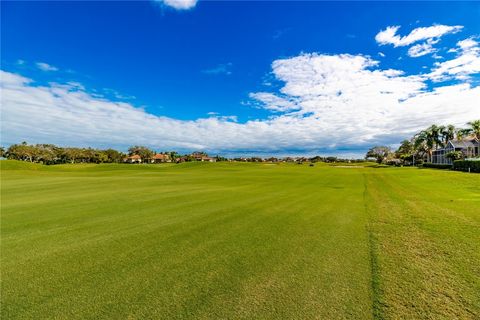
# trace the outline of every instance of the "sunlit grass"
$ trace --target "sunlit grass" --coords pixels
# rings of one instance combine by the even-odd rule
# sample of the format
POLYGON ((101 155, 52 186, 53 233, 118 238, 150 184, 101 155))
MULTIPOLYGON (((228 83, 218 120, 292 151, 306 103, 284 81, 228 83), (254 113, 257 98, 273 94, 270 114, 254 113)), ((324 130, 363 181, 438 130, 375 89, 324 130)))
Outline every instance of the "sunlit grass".
POLYGON ((346 168, 318 165, 219 163, 191 163, 179 165, 80 165, 44 166, 2 161, 1 236, 1 299, 2 319, 91 319, 95 318, 134 319, 160 318, 165 319, 370 319, 420 319, 474 319, 480 316, 480 176, 462 173, 404 168, 346 168))

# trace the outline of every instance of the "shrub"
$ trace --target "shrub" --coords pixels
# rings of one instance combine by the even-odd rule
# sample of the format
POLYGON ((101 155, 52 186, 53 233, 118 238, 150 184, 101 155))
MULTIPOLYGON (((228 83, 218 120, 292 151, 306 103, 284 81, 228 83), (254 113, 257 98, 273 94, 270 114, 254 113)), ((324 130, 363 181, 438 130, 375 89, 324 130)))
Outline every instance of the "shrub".
POLYGON ((480 160, 456 160, 458 161, 454 161, 453 168, 455 170, 469 172, 467 171, 473 172, 480 173, 480 160))
POLYGON ((464 156, 462 152, 460 151, 450 151, 452 152, 448 152, 445 156, 447 158, 453 160, 453 161, 462 159, 464 156))
POLYGON ((423 163, 423 167, 426 168, 446 169, 451 169, 452 167, 452 165, 448 164, 439 164, 427 163, 423 163))

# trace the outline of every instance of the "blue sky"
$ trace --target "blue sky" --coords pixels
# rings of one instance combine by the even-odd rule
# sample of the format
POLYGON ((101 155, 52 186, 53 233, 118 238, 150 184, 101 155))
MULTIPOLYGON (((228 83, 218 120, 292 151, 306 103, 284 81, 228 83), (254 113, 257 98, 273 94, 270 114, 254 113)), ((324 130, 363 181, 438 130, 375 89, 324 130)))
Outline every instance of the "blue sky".
POLYGON ((434 122, 462 124, 473 117, 480 118, 480 109, 474 102, 479 96, 478 44, 480 32, 480 2, 463 3, 301 2, 222 2, 169 0, 165 3, 152 1, 126 2, 2 2, 1 27, 2 98, 2 145, 24 140, 72 145, 112 146, 123 149, 132 144, 147 144, 156 149, 203 150, 222 153, 313 154, 360 155, 370 145, 379 143, 392 145, 424 126, 434 122), (362 89, 365 82, 371 85, 377 81, 382 90, 362 89), (35 130, 24 129, 30 120, 35 130), (52 125, 69 130, 53 130, 52 125), (392 122, 388 127, 377 123, 392 122))

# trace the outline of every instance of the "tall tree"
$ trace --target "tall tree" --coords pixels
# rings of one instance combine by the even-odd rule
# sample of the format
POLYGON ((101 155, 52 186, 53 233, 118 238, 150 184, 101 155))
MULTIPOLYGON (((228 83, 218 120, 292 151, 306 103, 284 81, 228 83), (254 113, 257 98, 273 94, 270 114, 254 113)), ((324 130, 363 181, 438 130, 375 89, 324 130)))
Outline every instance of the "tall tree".
POLYGON ((139 155, 142 159, 144 162, 150 159, 151 159, 154 154, 154 152, 150 149, 148 147, 142 146, 133 146, 128 149, 130 157, 132 155, 139 155))
POLYGON ((375 158, 377 163, 381 164, 390 154, 391 152, 390 148, 386 146, 376 146, 370 149, 369 149, 366 155, 366 158, 375 158))
POLYGON ((10 159, 28 161, 33 162, 34 160, 34 150, 33 146, 29 145, 25 142, 20 143, 22 144, 14 144, 9 147, 7 151, 8 154, 10 159))
POLYGON ((447 145, 449 141, 453 140, 455 137, 455 132, 456 134, 455 127, 452 125, 448 125, 446 126, 441 126, 440 128, 440 132, 442 139, 442 145, 445 146, 447 145))
POLYGON ((480 118, 479 120, 475 120, 467 123, 470 127, 469 129, 472 134, 478 139, 480 139, 480 118))
POLYGON ((402 140, 401 144, 397 150, 395 152, 395 156, 400 159, 409 161, 413 160, 414 152, 415 152, 414 145, 411 140, 402 140))
POLYGON ((440 129, 437 125, 433 125, 426 129, 420 132, 416 137, 416 143, 419 147, 421 146, 425 149, 428 156, 428 160, 431 161, 432 157, 433 150, 437 149, 439 145, 442 146, 442 142, 441 138, 440 129))
POLYGON ((467 128, 468 129, 462 128, 456 130, 456 139, 461 140, 466 137, 471 133, 471 130, 467 128))
POLYGON ((117 163, 122 162, 123 158, 124 158, 124 154, 116 150, 112 149, 108 149, 104 151, 104 152, 108 159, 107 162, 117 163))

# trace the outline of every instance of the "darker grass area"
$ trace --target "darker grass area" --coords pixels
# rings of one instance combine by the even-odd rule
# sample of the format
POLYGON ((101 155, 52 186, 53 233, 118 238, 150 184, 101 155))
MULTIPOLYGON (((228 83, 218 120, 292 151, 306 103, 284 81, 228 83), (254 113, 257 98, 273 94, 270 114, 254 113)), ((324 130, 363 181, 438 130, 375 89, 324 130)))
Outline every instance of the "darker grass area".
POLYGON ((376 237, 373 226, 373 218, 370 214, 371 210, 368 203, 368 190, 367 179, 365 174, 363 174, 363 185, 364 183, 363 199, 365 214, 369 217, 369 221, 366 227, 366 231, 368 235, 369 256, 370 260, 371 274, 371 281, 372 303, 372 319, 384 319, 384 305, 381 300, 383 296, 382 288, 381 283, 381 278, 380 267, 378 257, 378 240, 376 237))

